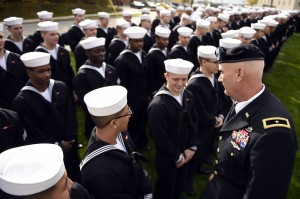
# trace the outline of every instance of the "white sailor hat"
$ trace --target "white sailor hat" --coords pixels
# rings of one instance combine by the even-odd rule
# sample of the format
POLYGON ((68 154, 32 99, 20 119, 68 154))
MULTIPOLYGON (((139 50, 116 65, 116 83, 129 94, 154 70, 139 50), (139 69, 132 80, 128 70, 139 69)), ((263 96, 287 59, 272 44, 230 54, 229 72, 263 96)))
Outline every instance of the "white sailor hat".
POLYGON ((65 168, 63 160, 63 153, 61 147, 54 144, 32 144, 34 145, 29 145, 10 149, 1 153, 0 156, 0 188, 5 192, 11 195, 18 196, 24 196, 36 194, 46 190, 55 185, 63 176, 65 172, 65 168))
POLYGON ((278 24, 278 22, 271 18, 265 18, 259 22, 268 26, 276 27, 278 24))
POLYGON ((92 91, 88 93, 84 96, 84 101, 90 114, 94 116, 109 116, 119 112, 127 105, 127 89, 121 86, 107 86, 105 87, 99 88, 92 91))
POLYGON ((188 27, 181 27, 177 29, 178 34, 181 36, 187 37, 191 36, 192 32, 193 34, 193 29, 192 29, 188 27))
POLYGON ((227 32, 221 33, 221 35, 223 39, 228 38, 237 38, 239 35, 238 31, 234 30, 228 30, 227 32))
POLYGON ((221 9, 220 8, 216 8, 215 7, 214 12, 216 12, 220 13, 221 11, 221 9))
POLYGON ((38 18, 41 19, 51 19, 53 16, 53 12, 43 11, 39 11, 41 12, 37 12, 38 18))
POLYGON ((211 59, 216 60, 217 58, 215 54, 215 52, 217 48, 215 46, 205 45, 207 46, 201 45, 197 48, 197 53, 198 57, 209 59, 211 59))
POLYGON ((281 13, 281 14, 276 15, 275 18, 278 19, 285 19, 289 18, 285 15, 281 13))
POLYGON ((119 27, 126 28, 130 27, 130 23, 124 19, 117 19, 116 22, 116 26, 119 27))
POLYGON ((50 58, 51 54, 50 53, 38 52, 30 52, 23 54, 20 58, 26 67, 28 67, 32 68, 46 65, 50 63, 50 58))
POLYGON ((198 7, 196 10, 196 11, 201 12, 205 12, 205 9, 201 7, 198 7))
POLYGON ((97 13, 99 18, 103 18, 108 19, 110 18, 110 14, 109 14, 106 12, 99 12, 97 13))
POLYGON ((170 30, 166 28, 161 26, 157 26, 155 29, 155 34, 160 37, 167 38, 169 38, 171 32, 170 30))
POLYGON ((165 9, 165 8, 161 6, 157 6, 156 9, 156 11, 159 11, 160 13, 160 11, 165 9))
POLYGON ((197 9, 200 5, 196 3, 193 3, 192 6, 192 8, 196 8, 197 9))
POLYGON ((176 11, 176 9, 172 8, 167 9, 170 10, 171 13, 175 13, 176 11))
POLYGON ((80 42, 80 43, 85 50, 95 48, 100 46, 104 46, 105 45, 105 41, 106 39, 102 37, 99 38, 95 37, 88 37, 88 38, 81 41, 80 42))
POLYGON ((242 8, 241 10, 241 14, 249 14, 249 10, 246 8, 242 8))
POLYGON ((237 10, 234 10, 234 15, 241 15, 241 11, 237 10))
POLYGON ((198 21, 196 20, 199 20, 201 15, 198 13, 195 12, 191 14, 190 19, 191 21, 196 22, 198 21))
POLYGON ((183 11, 184 9, 185 8, 181 5, 180 5, 175 9, 183 11))
POLYGON ((124 33, 128 38, 133 39, 140 39, 144 38, 144 37, 147 32, 147 30, 145 28, 136 26, 132 26, 134 27, 130 27, 125 30, 124 33))
POLYGON ((141 11, 142 14, 150 14, 150 8, 142 8, 141 11))
POLYGON ((224 39, 220 39, 219 42, 219 46, 222 47, 226 48, 227 49, 233 48, 241 44, 241 40, 237 39, 230 38, 226 38, 224 39))
POLYGON ((251 26, 253 29, 258 30, 264 30, 266 26, 265 24, 259 23, 252 23, 251 26))
POLYGON ((0 32, 3 32, 4 26, 3 24, 0 24, 0 32))
POLYGON ((42 31, 57 31, 58 29, 58 22, 48 21, 43 21, 45 22, 40 22, 37 24, 41 32, 42 31))
POLYGON ((143 14, 140 16, 140 20, 144 20, 151 21, 151 18, 149 14, 143 14))
POLYGON ((275 20, 273 19, 269 19, 268 21, 268 25, 272 27, 276 27, 279 23, 275 20))
POLYGON ((239 34, 246 38, 252 38, 253 36, 256 32, 257 31, 253 29, 253 28, 245 26, 245 27, 240 28, 239 30, 239 34))
POLYGON ((191 17, 187 14, 183 13, 181 16, 181 18, 185 19, 190 20, 191 17))
POLYGON ((132 13, 128 11, 122 11, 122 16, 125 17, 129 17, 130 16, 131 18, 132 14, 132 13))
POLYGON ((193 8, 188 6, 188 7, 185 8, 185 11, 193 11, 193 8))
POLYGON ((208 21, 211 22, 217 22, 217 17, 211 16, 208 17, 204 19, 208 21))
POLYGON ((185 75, 189 74, 191 70, 193 67, 193 63, 190 62, 182 59, 169 59, 164 61, 166 71, 174 74, 185 75))
POLYGON ((96 20, 86 19, 82 21, 79 23, 80 24, 78 25, 84 29, 96 28, 97 26, 97 22, 96 20))
POLYGON ((223 13, 219 13, 218 16, 218 18, 224 21, 228 22, 229 20, 230 15, 228 14, 223 13))
POLYGON ((79 8, 74 8, 76 9, 72 9, 72 14, 75 15, 84 15, 86 11, 86 10, 79 8))
POLYGON ((23 22, 23 18, 15 17, 10 17, 5 19, 4 20, 4 25, 10 26, 15 25, 21 25, 23 22))
POLYGON ((200 19, 198 19, 196 23, 197 27, 202 28, 208 28, 210 26, 210 22, 206 20, 200 19))
POLYGON ((162 9, 161 11, 160 9, 160 16, 171 16, 171 11, 166 9, 162 9))
POLYGON ((209 11, 209 10, 213 11, 214 9, 215 8, 209 6, 205 8, 205 11, 209 11))

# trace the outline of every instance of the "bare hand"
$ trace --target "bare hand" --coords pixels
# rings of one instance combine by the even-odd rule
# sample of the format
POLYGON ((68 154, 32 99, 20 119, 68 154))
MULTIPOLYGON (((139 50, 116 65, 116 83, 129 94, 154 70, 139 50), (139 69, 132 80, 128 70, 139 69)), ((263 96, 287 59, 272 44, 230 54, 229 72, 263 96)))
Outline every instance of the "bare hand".
POLYGON ((184 154, 183 154, 185 158, 186 162, 186 163, 191 160, 195 153, 196 152, 190 149, 186 149, 184 152, 184 154))
POLYGON ((217 123, 214 127, 214 128, 218 128, 222 126, 223 124, 223 118, 222 117, 218 117, 217 119, 217 123))
POLYGON ((176 163, 176 167, 179 168, 183 166, 186 162, 184 155, 181 161, 182 162, 176 163))
POLYGON ((74 102, 77 102, 78 101, 78 97, 76 93, 74 91, 73 93, 73 98, 74 102))
POLYGON ((209 182, 210 181, 214 178, 214 174, 211 174, 209 178, 209 182))
POLYGON ((61 147, 64 152, 68 152, 72 147, 75 142, 75 140, 68 140, 70 141, 66 141, 62 142, 61 147))

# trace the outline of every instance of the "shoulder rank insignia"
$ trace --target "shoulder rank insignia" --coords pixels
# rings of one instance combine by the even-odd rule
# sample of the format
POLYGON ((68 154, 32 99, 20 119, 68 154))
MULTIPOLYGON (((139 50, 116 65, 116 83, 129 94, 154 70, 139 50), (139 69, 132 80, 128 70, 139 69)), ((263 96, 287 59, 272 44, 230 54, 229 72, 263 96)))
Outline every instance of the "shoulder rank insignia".
POLYGON ((275 127, 281 127, 288 128, 290 129, 291 127, 288 119, 279 117, 274 117, 270 118, 267 118, 262 120, 264 129, 267 129, 275 127))

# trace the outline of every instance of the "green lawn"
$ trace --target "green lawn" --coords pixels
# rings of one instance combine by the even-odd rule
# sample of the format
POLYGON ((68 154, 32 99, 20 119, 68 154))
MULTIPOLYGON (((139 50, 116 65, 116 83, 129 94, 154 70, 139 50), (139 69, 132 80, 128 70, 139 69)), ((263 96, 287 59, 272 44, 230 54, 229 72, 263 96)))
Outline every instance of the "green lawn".
MULTIPOLYGON (((294 120, 297 134, 298 142, 300 142, 300 137, 299 133, 300 129, 300 82, 300 52, 300 34, 293 34, 284 45, 276 61, 275 65, 271 71, 264 75, 264 82, 268 89, 276 95, 281 101, 288 110, 292 116, 294 120)), ((288 194, 288 199, 293 199, 300 198, 300 154, 298 150, 294 172, 288 194)), ((144 153, 145 156, 150 160, 150 164, 143 164, 144 168, 151 174, 154 183, 156 176, 154 165, 154 147, 153 142, 151 138, 149 138, 150 144, 152 146, 152 150, 144 153)), ((207 182, 208 175, 200 175, 199 173, 196 177, 194 187, 195 193, 194 197, 187 197, 185 198, 198 199, 203 189, 207 182)), ((83 130, 83 115, 82 110, 78 107, 79 124, 80 126, 79 131, 79 136, 80 142, 86 145, 87 141, 84 135, 83 130)), ((81 157, 83 156, 85 149, 84 147, 80 152, 81 157)))
MULTIPOLYGON (((274 68, 268 73, 264 77, 264 82, 267 86, 281 101, 288 110, 292 116, 294 121, 297 134, 298 143, 300 143, 300 81, 299 76, 300 78, 300 34, 295 34, 289 38, 284 45, 276 61, 274 68)), ((288 194, 288 199, 293 199, 300 198, 300 154, 299 149, 296 156, 296 161, 293 175, 288 194)))

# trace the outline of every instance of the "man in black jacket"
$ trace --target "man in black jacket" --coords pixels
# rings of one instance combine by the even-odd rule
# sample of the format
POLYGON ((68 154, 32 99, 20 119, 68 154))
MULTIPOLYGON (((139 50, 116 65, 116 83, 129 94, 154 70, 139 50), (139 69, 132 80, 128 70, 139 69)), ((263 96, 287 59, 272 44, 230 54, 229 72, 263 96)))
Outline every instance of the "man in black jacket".
POLYGON ((127 103, 127 90, 121 86, 109 86, 94 90, 85 95, 84 100, 93 120, 97 127, 93 130, 85 156, 81 164, 81 177, 83 186, 97 199, 107 198, 111 199, 130 198, 134 199, 143 198, 152 198, 151 180, 146 171, 143 170, 141 166, 133 157, 133 147, 130 141, 130 136, 126 133, 129 119, 133 113, 127 103))
POLYGON ((246 198, 250 199, 267 198, 282 199, 286 198, 287 193, 293 170, 297 145, 293 122, 289 114, 280 102, 274 95, 270 93, 262 82, 262 78, 264 65, 264 57, 262 52, 255 46, 251 44, 244 44, 228 50, 221 47, 216 51, 219 63, 220 76, 218 80, 225 86, 225 94, 231 97, 235 102, 231 110, 224 120, 224 124, 219 133, 219 141, 213 174, 209 177, 209 182, 202 196, 203 199, 230 199, 235 199, 246 198))
POLYGON ((68 88, 65 83, 51 79, 51 69, 49 64, 51 55, 49 53, 39 52, 32 52, 21 55, 21 60, 23 61, 26 67, 26 71, 29 77, 29 80, 16 97, 13 102, 13 107, 18 113, 26 130, 29 143, 33 144, 38 143, 54 143, 61 146, 65 154, 64 160, 69 175, 72 180, 77 181, 79 180, 79 157, 77 153, 77 122, 75 113, 75 109, 72 102, 72 98, 68 88))
POLYGON ((208 174, 210 171, 204 167, 205 160, 210 160, 214 141, 214 135, 216 128, 222 127, 224 116, 221 100, 219 94, 219 87, 216 74, 218 72, 218 68, 217 59, 215 55, 216 47, 212 46, 198 46, 198 53, 199 65, 201 65, 191 76, 188 82, 186 89, 193 93, 195 97, 196 104, 195 106, 199 115, 197 123, 198 124, 197 131, 197 135, 201 143, 198 148, 194 157, 191 162, 185 185, 185 189, 189 194, 193 194, 193 179, 197 169, 201 173, 208 174))
MULTIPOLYGON (((84 40, 90 37, 96 37, 97 33, 97 22, 96 20, 86 19, 79 23, 80 28, 82 28, 84 35, 81 39, 82 40, 84 40)), ((78 43, 74 51, 74 55, 76 63, 76 71, 80 70, 79 69, 85 62, 88 58, 86 54, 84 49, 80 43, 78 43)))
POLYGON ((143 39, 147 31, 143 28, 139 27, 128 27, 124 32, 129 39, 129 48, 124 50, 118 57, 115 62, 115 66, 119 77, 121 81, 121 85, 125 87, 128 91, 128 104, 132 109, 136 116, 132 118, 129 123, 128 130, 134 142, 138 149, 149 149, 147 142, 146 132, 147 120, 147 111, 149 91, 148 87, 147 74, 147 68, 146 53, 142 50, 143 44, 143 39))
POLYGON ((120 84, 119 79, 116 70, 111 66, 105 63, 105 38, 90 37, 80 42, 81 47, 85 50, 85 54, 87 55, 88 59, 79 69, 73 80, 73 85, 75 92, 78 97, 78 103, 83 109, 85 113, 85 133, 88 139, 95 125, 91 119, 89 113, 83 100, 84 96, 89 92, 97 88, 113 85, 120 84))
POLYGON ((28 77, 25 70, 25 66, 21 60, 20 59, 20 55, 17 54, 4 49, 4 44, 3 25, 0 25, 0 107, 2 108, 11 109, 12 102, 20 90, 26 83, 28 79, 28 77))
POLYGON ((192 93, 184 89, 188 79, 188 75, 193 67, 193 63, 180 59, 172 59, 164 61, 166 70, 165 77, 167 81, 155 95, 148 108, 149 121, 156 149, 156 162, 157 180, 156 180, 154 197, 158 199, 172 198, 173 199, 179 199, 181 196, 182 187, 188 170, 188 166, 187 164, 193 157, 197 148, 198 143, 196 134, 197 130, 197 120, 198 116, 195 107, 195 102, 192 93))
POLYGON ((79 23, 85 19, 85 13, 86 11, 80 8, 75 8, 77 9, 72 9, 72 13, 74 16, 74 23, 71 27, 67 32, 66 35, 67 39, 67 43, 68 43, 72 51, 73 53, 75 49, 75 48, 83 37, 84 37, 84 34, 82 29, 79 25, 79 23))
POLYGON ((68 87, 71 94, 73 90, 72 85, 72 78, 74 77, 74 73, 72 69, 70 57, 69 52, 63 47, 59 45, 58 44, 59 37, 58 34, 58 22, 46 21, 38 23, 41 33, 43 39, 43 43, 40 44, 35 50, 35 51, 39 52, 43 52, 51 54, 50 62, 51 72, 51 78, 64 82, 68 87))
POLYGON ((165 71, 164 62, 167 58, 169 53, 168 47, 167 49, 169 43, 169 39, 171 32, 170 30, 166 28, 161 26, 157 26, 155 29, 155 42, 151 49, 149 51, 147 55, 148 67, 148 74, 149 88, 151 92, 151 95, 154 95, 158 90, 165 82, 164 73, 165 71))
POLYGON ((24 37, 23 34, 23 18, 15 17, 11 17, 4 19, 4 25, 6 25, 8 30, 11 34, 9 35, 5 41, 5 49, 18 54, 21 55, 27 52, 31 52, 34 51, 34 45, 32 40, 24 37))
POLYGON ((180 58, 190 62, 190 51, 188 47, 189 41, 190 41, 190 37, 193 31, 191 28, 185 27, 181 27, 176 30, 178 33, 178 43, 172 47, 171 51, 168 56, 169 60, 170 59, 180 58))

